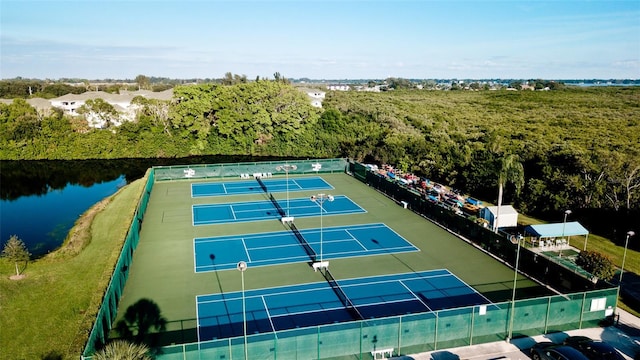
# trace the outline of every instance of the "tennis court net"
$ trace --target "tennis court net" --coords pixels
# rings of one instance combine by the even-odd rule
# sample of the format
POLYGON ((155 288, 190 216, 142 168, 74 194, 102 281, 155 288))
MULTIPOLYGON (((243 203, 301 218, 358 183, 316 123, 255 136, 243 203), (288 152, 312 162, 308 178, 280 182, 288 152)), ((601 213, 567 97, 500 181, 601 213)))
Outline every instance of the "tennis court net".
POLYGON ((268 190, 266 186, 259 176, 256 176, 255 178, 265 193, 268 193, 268 190))
POLYGON ((317 256, 314 250, 299 231, 293 222, 289 223, 289 228, 290 228, 297 239, 303 247, 305 251, 308 255, 312 261, 316 261, 317 256))
POLYGON ((325 268, 323 274, 326 280, 329 284, 335 293, 343 304, 351 314, 355 318, 359 320, 364 320, 364 318, 352 302, 347 296, 345 292, 339 286, 337 282, 330 272, 328 268, 325 268))
POLYGON ((284 217, 286 214, 285 212, 274 197, 273 197, 272 193, 269 193, 269 198, 276 208, 279 214, 284 217))

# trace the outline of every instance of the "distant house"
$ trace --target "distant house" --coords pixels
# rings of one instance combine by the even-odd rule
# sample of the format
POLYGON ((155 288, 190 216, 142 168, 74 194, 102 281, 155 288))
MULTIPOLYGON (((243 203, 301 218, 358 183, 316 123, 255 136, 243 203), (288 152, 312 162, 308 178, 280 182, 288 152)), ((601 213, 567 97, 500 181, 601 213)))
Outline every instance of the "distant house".
POLYGON ((322 103, 325 98, 326 93, 323 91, 315 89, 307 88, 300 88, 301 91, 305 92, 310 99, 311 103, 311 105, 315 107, 320 108, 322 107, 322 103))
POLYGON ((55 99, 50 100, 50 106, 62 109, 65 114, 74 115, 78 115, 78 110, 83 104, 84 106, 85 99, 80 99, 77 95, 67 94, 63 96, 55 99))
POLYGON ((490 228, 494 229, 494 224, 498 226, 496 228, 517 227, 518 213, 511 205, 501 205, 499 215, 498 212, 498 207, 496 206, 485 207, 480 210, 479 215, 480 218, 487 220, 490 228), (497 216, 497 224, 495 224, 496 221, 497 216))
POLYGON ((341 84, 329 84, 331 85, 327 85, 327 89, 333 91, 348 91, 350 90, 350 86, 349 85, 341 84))
MULTIPOLYGON (((149 99, 168 100, 172 99, 174 90, 170 89, 163 92, 139 91, 131 92, 127 91, 123 91, 119 94, 114 94, 98 91, 87 92, 80 94, 67 94, 60 97, 49 100, 51 107, 59 108, 63 110, 65 114, 75 116, 79 115, 78 110, 90 99, 101 99, 110 104, 115 108, 118 113, 118 118, 113 123, 114 126, 119 126, 125 121, 135 121, 137 106, 130 103, 137 96, 141 96, 149 99)), ((87 114, 86 116, 89 127, 100 128, 104 128, 106 125, 103 120, 92 114, 87 114)))

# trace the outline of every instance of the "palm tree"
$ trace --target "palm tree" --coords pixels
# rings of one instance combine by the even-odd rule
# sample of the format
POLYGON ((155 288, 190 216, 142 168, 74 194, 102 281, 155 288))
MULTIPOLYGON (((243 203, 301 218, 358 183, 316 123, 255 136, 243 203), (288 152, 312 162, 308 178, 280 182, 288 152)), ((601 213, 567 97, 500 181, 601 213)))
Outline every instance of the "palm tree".
POLYGON ((498 201, 496 215, 493 227, 494 232, 498 232, 498 222, 503 194, 503 188, 507 181, 508 181, 514 184, 517 195, 524 184, 524 173, 523 166, 518 156, 514 154, 509 154, 502 158, 500 162, 500 168, 498 176, 498 184, 499 188, 498 197, 498 201))
POLYGON ((91 359, 98 360, 151 360, 151 358, 148 354, 150 349, 144 344, 131 343, 123 340, 116 340, 108 344, 100 351, 95 354, 91 359))

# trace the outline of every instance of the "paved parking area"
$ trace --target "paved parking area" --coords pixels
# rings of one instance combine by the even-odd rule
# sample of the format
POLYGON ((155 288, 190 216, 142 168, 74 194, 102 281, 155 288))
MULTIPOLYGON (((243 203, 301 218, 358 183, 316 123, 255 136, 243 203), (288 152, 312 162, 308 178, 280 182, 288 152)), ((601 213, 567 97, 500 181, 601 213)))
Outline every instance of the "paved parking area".
POLYGON ((612 345, 621 352, 625 358, 631 360, 640 357, 640 319, 620 309, 620 319, 618 325, 601 328, 582 329, 524 338, 515 339, 510 343, 506 342, 498 342, 441 350, 391 358, 395 360, 494 360, 502 359, 508 360, 523 360, 530 359, 529 350, 535 343, 548 341, 559 343, 568 336, 580 335, 589 337, 595 340, 602 340, 612 345))

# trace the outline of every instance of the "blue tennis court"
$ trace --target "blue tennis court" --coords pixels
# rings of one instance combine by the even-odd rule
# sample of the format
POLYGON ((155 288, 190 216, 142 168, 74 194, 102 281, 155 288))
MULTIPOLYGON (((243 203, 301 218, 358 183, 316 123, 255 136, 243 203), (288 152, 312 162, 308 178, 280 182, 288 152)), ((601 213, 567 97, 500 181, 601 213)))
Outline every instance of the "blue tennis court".
MULTIPOLYGON (((280 199, 275 206, 273 201, 258 201, 216 204, 192 205, 193 222, 193 226, 228 223, 280 219, 284 212, 295 217, 303 217, 320 216, 320 206, 308 198, 297 198, 288 200, 288 207, 286 200, 280 199)), ((366 211, 344 195, 339 195, 334 197, 334 201, 324 203, 322 207, 323 211, 323 216, 345 214, 365 213, 366 211)))
POLYGON ((256 194, 266 192, 270 192, 274 193, 287 191, 287 185, 289 192, 309 190, 329 190, 334 188, 322 178, 318 177, 306 177, 298 178, 288 179, 288 184, 286 179, 267 179, 243 181, 204 183, 195 183, 191 185, 192 197, 201 197, 220 196, 249 194, 256 194), (261 187, 260 180, 265 187, 261 187))
MULTIPOLYGON (((247 334, 266 333, 290 329, 358 320, 364 320, 415 313, 421 313, 466 306, 490 304, 490 301, 447 270, 438 270, 342 280, 334 281, 355 309, 347 307, 334 288, 326 281, 321 282, 245 291, 245 298, 247 329, 247 334)), ((243 336, 242 292, 202 295, 196 297, 197 316, 199 341, 204 341, 239 336, 243 336)), ((244 274, 251 277, 251 266, 244 274)))
MULTIPOLYGON (((202 238, 194 239, 195 272, 200 272, 231 269, 235 269, 238 261, 245 261, 251 267, 301 262, 308 262, 312 260, 300 242, 292 232, 287 231, 202 238)), ((324 260, 360 256, 365 256, 415 251, 420 250, 383 223, 322 228, 322 254, 324 260)), ((306 229, 299 231, 314 252, 316 259, 320 253, 320 229, 306 229)))

